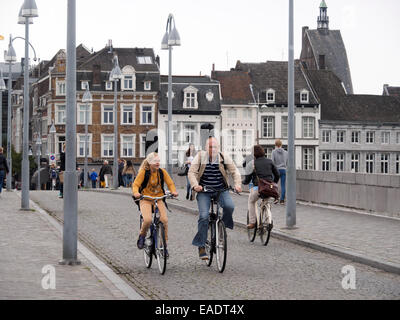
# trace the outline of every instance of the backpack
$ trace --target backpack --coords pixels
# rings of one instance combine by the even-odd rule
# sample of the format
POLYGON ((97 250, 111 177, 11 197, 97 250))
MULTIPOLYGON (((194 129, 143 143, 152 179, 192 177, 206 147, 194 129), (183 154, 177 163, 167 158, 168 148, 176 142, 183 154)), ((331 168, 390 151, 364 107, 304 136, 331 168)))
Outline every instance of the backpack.
MULTIPOLYGON (((140 187, 139 188, 139 193, 142 193, 143 189, 145 189, 147 186, 151 174, 150 170, 145 170, 145 174, 144 179, 140 187)), ((161 168, 158 169, 158 170, 160 177, 160 182, 163 193, 165 196, 164 181, 164 176, 163 172, 161 168)), ((168 210, 168 208, 165 197, 163 200, 168 210)), ((136 202, 138 206, 139 210, 140 210, 139 202, 136 202)))
POLYGON ((53 168, 51 171, 51 177, 52 179, 56 179, 57 177, 57 173, 53 168))

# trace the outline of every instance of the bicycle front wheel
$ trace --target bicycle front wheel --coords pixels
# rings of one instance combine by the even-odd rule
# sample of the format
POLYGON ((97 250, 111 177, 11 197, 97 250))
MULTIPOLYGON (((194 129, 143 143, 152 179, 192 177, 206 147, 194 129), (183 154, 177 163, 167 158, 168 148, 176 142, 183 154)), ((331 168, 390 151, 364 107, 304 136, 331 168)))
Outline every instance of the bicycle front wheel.
POLYGON ((166 266, 167 258, 165 250, 167 249, 167 246, 165 238, 165 230, 162 222, 159 222, 159 223, 156 230, 157 234, 155 248, 156 255, 160 274, 164 274, 166 270, 166 266))
POLYGON ((222 220, 217 221, 216 236, 216 248, 217 266, 220 273, 224 271, 226 265, 227 251, 227 238, 225 226, 222 220))
MULTIPOLYGON (((151 244, 149 247, 147 240, 145 242, 145 244, 143 250, 145 264, 147 268, 150 268, 152 264, 152 248, 151 244)), ((146 240, 147 239, 151 238, 151 233, 150 228, 149 228, 146 235, 146 240)), ((140 216, 140 231, 143 223, 143 218, 144 217, 140 216)))
MULTIPOLYGON (((257 229, 257 222, 256 220, 255 228, 253 229, 247 229, 248 237, 249 241, 252 242, 255 240, 257 229)), ((249 211, 247 211, 247 226, 249 223, 249 211)))
POLYGON ((268 220, 267 210, 271 210, 269 208, 269 204, 263 206, 260 213, 260 224, 259 231, 261 242, 265 247, 268 244, 270 236, 270 232, 268 220))
POLYGON ((208 260, 205 260, 207 266, 210 267, 212 263, 214 250, 215 250, 215 223, 213 222, 209 222, 207 236, 206 244, 205 245, 205 249, 208 256, 208 260))

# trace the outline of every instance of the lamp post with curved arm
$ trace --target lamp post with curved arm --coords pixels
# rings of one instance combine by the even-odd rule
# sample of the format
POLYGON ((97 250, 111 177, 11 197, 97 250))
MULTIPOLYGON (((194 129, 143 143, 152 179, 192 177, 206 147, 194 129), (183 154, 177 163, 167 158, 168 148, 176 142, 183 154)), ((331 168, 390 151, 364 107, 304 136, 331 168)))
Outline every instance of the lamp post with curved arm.
POLYGON ((3 141, 2 134, 2 107, 3 109, 2 103, 3 91, 7 90, 6 85, 5 87, 5 82, 4 82, 2 70, 0 70, 0 148, 2 145, 2 139, 3 141))
POLYGON ((166 32, 162 40, 161 49, 165 50, 169 49, 169 63, 168 86, 168 139, 168 147, 167 166, 167 170, 170 175, 172 174, 172 112, 172 47, 181 45, 180 37, 175 25, 175 21, 173 15, 169 14, 166 28, 166 32), (172 22, 174 23, 173 28, 172 27, 172 22))

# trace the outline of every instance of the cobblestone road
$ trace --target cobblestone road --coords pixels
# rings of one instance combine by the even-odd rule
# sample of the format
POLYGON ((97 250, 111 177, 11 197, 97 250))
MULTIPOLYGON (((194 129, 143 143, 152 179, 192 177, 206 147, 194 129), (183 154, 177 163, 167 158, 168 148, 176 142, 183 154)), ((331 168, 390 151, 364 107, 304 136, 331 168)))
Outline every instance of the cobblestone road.
MULTIPOLYGON (((196 231, 197 216, 176 210, 169 214, 169 245, 170 257, 165 275, 161 277, 155 264, 150 270, 144 266, 143 253, 137 249, 136 244, 139 226, 138 211, 129 197, 120 195, 88 192, 78 192, 79 204, 78 225, 80 238, 88 244, 100 257, 131 282, 137 291, 147 299, 400 299, 400 276, 382 271, 274 238, 267 247, 263 247, 257 238, 255 243, 248 243, 246 230, 239 228, 228 232, 228 257, 227 266, 223 274, 219 274, 214 265, 209 268, 199 260, 197 249, 190 244, 196 231), (340 272, 345 265, 354 265, 356 272, 356 289, 344 290, 341 285, 344 275, 340 272)), ((63 216, 63 201, 57 198, 57 192, 31 192, 31 199, 60 220, 63 216)))

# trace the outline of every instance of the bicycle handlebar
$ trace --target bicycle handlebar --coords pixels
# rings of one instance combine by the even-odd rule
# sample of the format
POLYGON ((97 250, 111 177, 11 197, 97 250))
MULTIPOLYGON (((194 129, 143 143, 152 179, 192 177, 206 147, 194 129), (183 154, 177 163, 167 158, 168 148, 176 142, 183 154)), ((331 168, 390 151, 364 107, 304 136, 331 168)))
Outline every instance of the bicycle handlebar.
POLYGON ((235 190, 235 189, 230 186, 228 188, 220 189, 222 190, 217 190, 209 186, 203 186, 203 190, 200 192, 206 192, 210 191, 214 192, 218 192, 231 191, 239 195, 241 194, 235 190))
POLYGON ((142 199, 159 200, 161 200, 165 198, 174 198, 174 196, 170 193, 168 193, 163 196, 159 197, 153 197, 145 195, 141 195, 141 197, 137 198, 136 198, 132 195, 133 200, 137 202, 138 201, 142 200, 142 199))

